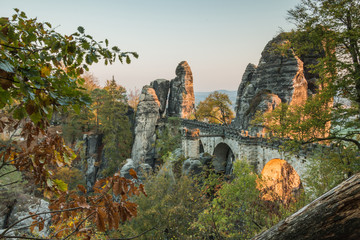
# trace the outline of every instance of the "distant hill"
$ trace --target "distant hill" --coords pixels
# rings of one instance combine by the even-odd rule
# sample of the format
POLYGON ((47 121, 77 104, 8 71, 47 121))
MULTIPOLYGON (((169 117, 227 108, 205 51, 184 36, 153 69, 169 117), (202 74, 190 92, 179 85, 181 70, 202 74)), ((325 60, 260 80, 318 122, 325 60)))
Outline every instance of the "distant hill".
MULTIPOLYGON (((232 106, 232 110, 234 110, 235 106, 237 91, 221 90, 216 90, 219 92, 227 94, 233 105, 232 106)), ((207 96, 211 94, 213 92, 194 92, 195 96, 195 104, 198 105, 200 101, 201 101, 205 100, 207 96)))

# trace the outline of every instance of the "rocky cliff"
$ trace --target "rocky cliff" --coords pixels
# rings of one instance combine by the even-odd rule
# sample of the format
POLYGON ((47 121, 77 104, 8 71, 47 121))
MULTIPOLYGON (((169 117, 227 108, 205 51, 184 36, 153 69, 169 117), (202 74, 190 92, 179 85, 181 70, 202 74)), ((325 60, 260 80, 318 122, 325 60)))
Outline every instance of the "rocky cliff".
POLYGON ((309 95, 313 94, 316 90, 315 85, 316 76, 309 73, 309 65, 315 63, 317 56, 295 56, 290 48, 286 54, 282 54, 277 50, 275 45, 285 43, 284 34, 280 34, 269 42, 265 47, 262 53, 258 66, 251 64, 248 65, 243 76, 239 87, 235 110, 237 115, 232 124, 241 129, 249 129, 251 120, 253 119, 257 111, 264 112, 273 110, 278 105, 282 102, 292 104, 301 104, 305 102, 309 95))

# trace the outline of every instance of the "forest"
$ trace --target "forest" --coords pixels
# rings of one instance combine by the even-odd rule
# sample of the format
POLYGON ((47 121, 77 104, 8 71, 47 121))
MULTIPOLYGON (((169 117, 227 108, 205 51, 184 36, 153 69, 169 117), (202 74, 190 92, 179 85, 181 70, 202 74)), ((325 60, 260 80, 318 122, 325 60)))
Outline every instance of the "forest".
MULTIPOLYGON (((163 116, 152 147, 156 150, 156 158, 149 169, 129 168, 126 177, 122 172, 132 154, 139 102, 144 101, 144 93, 136 89, 128 91, 114 77, 101 86, 95 76, 89 72, 89 66, 99 62, 110 65, 118 61, 128 65, 140 56, 135 52, 124 52, 117 46, 111 46, 108 40, 97 41, 80 26, 74 34, 61 34, 48 22, 40 22, 35 18, 28 18, 25 12, 15 8, 13 16, 0 18, 0 224, 0 239, 236 239, 284 239, 276 226, 287 218, 308 225, 315 224, 302 219, 297 220, 295 212, 310 208, 326 193, 330 196, 339 184, 353 184, 355 189, 350 191, 351 205, 344 204, 340 210, 329 213, 328 222, 321 222, 324 229, 315 229, 308 233, 299 232, 294 239, 358 239, 360 195, 355 183, 360 177, 360 120, 360 2, 356 0, 302 0, 300 4, 288 11, 288 19, 297 26, 293 31, 281 33, 285 40, 271 48, 283 57, 289 54, 300 56, 310 55, 319 57, 307 72, 318 79, 312 88, 316 93, 300 104, 282 102, 271 111, 256 112, 250 126, 267 132, 269 142, 284 139, 281 149, 294 154, 313 143, 323 145, 326 151, 314 150, 313 157, 306 159, 310 167, 295 190, 289 186, 300 181, 292 176, 292 167, 285 163, 277 182, 263 172, 259 173, 247 159, 235 159, 230 175, 215 170, 212 162, 213 156, 205 152, 201 158, 203 165, 200 171, 184 171, 185 157, 181 152, 183 128, 179 117, 163 116), (338 227, 331 231, 326 225, 334 222, 338 227)), ((230 127, 236 114, 231 110, 232 103, 226 94, 215 91, 197 105, 190 119, 230 127)))

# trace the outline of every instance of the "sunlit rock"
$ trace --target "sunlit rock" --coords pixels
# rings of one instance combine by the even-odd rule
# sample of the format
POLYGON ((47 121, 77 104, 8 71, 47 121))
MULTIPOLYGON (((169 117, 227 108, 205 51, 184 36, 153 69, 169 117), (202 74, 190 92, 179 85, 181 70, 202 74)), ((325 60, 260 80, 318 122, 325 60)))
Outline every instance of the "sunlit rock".
POLYGON ((171 80, 170 87, 170 93, 168 103, 168 116, 174 117, 189 118, 194 113, 195 107, 195 100, 193 86, 193 78, 191 69, 187 62, 183 61, 177 66, 176 71, 176 79, 171 80))
POLYGON ((287 204, 291 202, 296 200, 299 195, 302 188, 302 184, 299 176, 293 167, 289 163, 284 160, 278 159, 273 159, 267 163, 261 173, 262 178, 261 181, 259 179, 259 187, 262 193, 262 199, 269 201, 278 201, 287 204))
POLYGON ((261 55, 258 66, 251 64, 247 66, 238 90, 238 94, 236 104, 236 117, 232 123, 241 129, 249 129, 251 122, 254 118, 256 112, 266 112, 271 111, 282 102, 292 105, 298 105, 302 104, 307 100, 308 96, 316 92, 315 82, 317 76, 309 72, 309 65, 316 63, 317 56, 295 56, 290 47, 285 54, 278 51, 276 45, 284 43, 288 41, 280 34, 269 42, 265 47, 261 55))

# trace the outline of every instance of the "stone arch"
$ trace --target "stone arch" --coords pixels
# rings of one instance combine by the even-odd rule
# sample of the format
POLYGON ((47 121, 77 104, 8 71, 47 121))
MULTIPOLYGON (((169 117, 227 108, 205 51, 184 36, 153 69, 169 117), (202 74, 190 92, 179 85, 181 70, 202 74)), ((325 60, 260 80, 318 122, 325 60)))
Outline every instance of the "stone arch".
POLYGON ((235 159, 235 156, 233 151, 228 144, 222 142, 217 145, 214 149, 213 155, 214 155, 213 161, 213 165, 216 172, 222 172, 226 174, 231 174, 232 170, 232 164, 235 159))
POLYGON ((286 160, 275 158, 266 163, 266 164, 261 172, 262 178, 261 190, 263 193, 263 199, 270 201, 280 201, 287 204, 294 201, 299 197, 301 192, 303 189, 302 183, 299 175, 295 169, 286 160))

